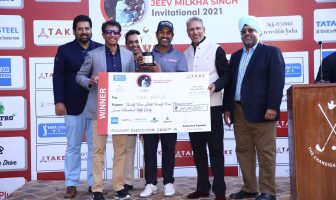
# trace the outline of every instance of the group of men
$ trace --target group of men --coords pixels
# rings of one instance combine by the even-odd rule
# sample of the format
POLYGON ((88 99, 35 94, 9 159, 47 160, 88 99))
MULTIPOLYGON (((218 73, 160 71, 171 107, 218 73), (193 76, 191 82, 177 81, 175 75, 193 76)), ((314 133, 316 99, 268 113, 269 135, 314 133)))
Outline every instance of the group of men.
MULTIPOLYGON (((261 42, 262 26, 259 20, 252 16, 242 17, 239 22, 239 28, 244 47, 232 54, 229 65, 225 53, 221 46, 210 41, 205 35, 205 27, 201 18, 192 17, 186 22, 187 32, 192 44, 182 53, 173 47, 174 27, 170 21, 159 21, 156 33, 157 43, 152 51, 155 62, 155 66, 141 66, 143 62, 139 45, 139 30, 129 30, 125 36, 127 50, 118 44, 121 34, 121 25, 116 21, 107 21, 102 24, 102 35, 105 41, 104 45, 92 41, 92 22, 88 16, 78 15, 73 22, 75 40, 59 47, 55 59, 53 82, 56 115, 64 115, 67 128, 67 147, 65 158, 65 176, 67 189, 64 198, 72 198, 76 196, 76 187, 79 183, 81 146, 85 129, 88 152, 87 181, 94 200, 104 199, 103 173, 107 136, 97 134, 97 120, 96 122, 98 72, 209 72, 210 82, 211 132, 189 133, 197 174, 196 190, 188 195, 187 199, 195 199, 209 196, 210 190, 214 192, 216 200, 226 199, 226 185, 224 180, 223 129, 223 112, 225 123, 230 126, 233 122, 236 141, 236 152, 242 172, 244 184, 239 192, 230 194, 230 199, 254 198, 258 200, 276 200, 275 177, 275 152, 276 122, 279 118, 281 101, 284 84, 284 62, 281 51, 275 47, 266 45, 261 42), (211 169, 214 177, 212 185, 209 180, 207 147, 209 151, 211 169), (259 182, 256 176, 256 158, 259 163, 259 182), (221 91, 225 87, 224 98, 221 91)), ((169 133, 165 134, 143 134, 145 188, 139 196, 145 198, 157 193, 157 151, 159 140, 162 146, 162 172, 164 188, 164 196, 174 196, 176 192, 174 182, 175 148, 178 133, 169 133)), ((113 164, 112 186, 115 192, 114 199, 130 199, 129 190, 133 189, 135 143, 136 135, 112 135, 114 153, 113 164)))

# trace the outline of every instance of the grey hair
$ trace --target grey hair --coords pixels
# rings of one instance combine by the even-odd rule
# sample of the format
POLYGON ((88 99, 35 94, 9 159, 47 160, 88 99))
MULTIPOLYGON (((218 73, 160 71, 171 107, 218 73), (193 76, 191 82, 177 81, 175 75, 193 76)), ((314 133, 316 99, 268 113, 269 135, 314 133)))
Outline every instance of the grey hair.
POLYGON ((188 27, 192 22, 196 21, 202 24, 203 29, 204 27, 203 20, 201 18, 197 17, 194 16, 194 17, 189 18, 186 23, 187 29, 188 27))

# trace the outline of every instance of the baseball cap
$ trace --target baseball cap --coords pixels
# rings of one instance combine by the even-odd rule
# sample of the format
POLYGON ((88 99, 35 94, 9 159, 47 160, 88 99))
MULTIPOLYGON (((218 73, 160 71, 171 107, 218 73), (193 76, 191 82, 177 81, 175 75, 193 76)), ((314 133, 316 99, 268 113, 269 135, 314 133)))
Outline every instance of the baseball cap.
POLYGON ((171 32, 174 32, 173 24, 169 21, 160 21, 157 28, 157 31, 161 31, 162 29, 166 27, 170 29, 171 32))

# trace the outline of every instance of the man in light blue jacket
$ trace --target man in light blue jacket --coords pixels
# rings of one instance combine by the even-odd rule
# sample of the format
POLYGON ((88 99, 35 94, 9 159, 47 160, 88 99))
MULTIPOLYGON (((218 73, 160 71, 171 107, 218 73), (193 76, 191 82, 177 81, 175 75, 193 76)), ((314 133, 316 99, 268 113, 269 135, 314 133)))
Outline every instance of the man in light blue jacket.
MULTIPOLYGON (((118 44, 121 34, 121 27, 119 23, 115 21, 105 21, 102 26, 102 34, 105 41, 105 45, 89 52, 80 70, 77 74, 76 79, 80 85, 89 90, 89 96, 86 104, 87 108, 87 117, 92 120, 93 144, 93 173, 94 183, 92 187, 93 195, 93 200, 104 200, 103 192, 103 178, 102 174, 104 167, 104 160, 107 137, 107 135, 97 135, 97 122, 96 118, 97 112, 97 84, 99 80, 98 73, 101 72, 132 72, 135 70, 133 52, 119 46, 118 44)), ((115 192, 115 199, 131 199, 127 189, 124 188, 125 181, 124 176, 124 170, 126 158, 126 147, 127 135, 112 135, 114 153, 113 164, 112 186, 115 192)))

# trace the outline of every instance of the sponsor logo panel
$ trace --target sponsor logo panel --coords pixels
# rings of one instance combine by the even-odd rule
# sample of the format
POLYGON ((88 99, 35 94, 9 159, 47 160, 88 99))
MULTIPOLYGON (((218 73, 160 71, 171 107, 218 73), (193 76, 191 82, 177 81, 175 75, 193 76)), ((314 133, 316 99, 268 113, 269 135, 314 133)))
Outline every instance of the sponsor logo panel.
POLYGON ((313 20, 314 26, 314 40, 318 42, 318 41, 329 42, 335 42, 336 40, 336 20, 335 18, 336 8, 332 8, 330 9, 316 9, 314 12, 314 22, 313 20))
POLYGON ((26 129, 26 115, 27 111, 26 106, 26 101, 23 97, 19 96, 2 96, 4 97, 0 97, 0 131, 3 130, 22 130, 26 129))
POLYGON ((295 16, 282 16, 262 17, 258 18, 262 21, 264 29, 262 37, 263 42, 264 41, 276 41, 297 40, 302 40, 303 38, 303 21, 302 16, 297 15, 295 16))
POLYGON ((288 137, 288 123, 287 112, 281 112, 280 115, 280 119, 278 120, 276 124, 277 128, 277 137, 288 137))
POLYGON ((36 89, 53 89, 53 84, 52 80, 53 76, 53 72, 54 64, 53 59, 52 62, 48 63, 36 63, 35 66, 36 89))
MULTIPOLYGON (((66 146, 65 144, 60 144, 56 145, 37 145, 36 148, 36 160, 37 172, 56 171, 63 171, 64 169, 64 162, 65 158, 66 146)), ((81 170, 87 171, 87 163, 88 155, 87 146, 86 144, 82 144, 81 149, 81 170)))
POLYGON ((21 16, 17 15, 0 15, 0 19, 1 23, 0 28, 0 49, 24 49, 25 47, 24 28, 24 20, 21 16))
POLYGON ((66 143, 66 126, 63 117, 53 118, 46 118, 42 117, 44 118, 37 118, 36 129, 37 130, 36 135, 36 142, 37 144, 46 143, 66 143))
POLYGON ((24 0, 0 0, 0 9, 22 9, 24 6, 24 0))
POLYGON ((8 199, 9 195, 11 194, 24 185, 25 185, 26 181, 24 177, 15 177, 13 178, 0 178, 0 199, 3 200, 8 199))
POLYGON ((34 28, 34 44, 38 46, 58 46, 71 41, 75 38, 74 37, 72 27, 72 21, 70 20, 34 20, 33 24, 34 28))
POLYGON ((24 137, 0 137, 0 171, 6 171, 25 170, 27 167, 27 143, 24 137))
POLYGON ((25 84, 26 78, 25 63, 23 57, 19 56, 0 56, 0 90, 24 89, 25 89, 26 85, 25 84))
POLYGON ((276 141, 276 163, 279 164, 289 164, 289 151, 288 138, 277 138, 276 141))
POLYGON ((309 75, 308 58, 308 52, 284 52, 283 55, 285 62, 285 87, 284 87, 282 100, 280 108, 281 111, 286 112, 287 110, 287 90, 291 85, 298 84, 308 84, 309 82, 309 78, 308 73, 309 75))
POLYGON ((35 102, 36 116, 40 117, 43 116, 55 116, 54 103, 53 91, 46 91, 36 90, 35 93, 35 102))

